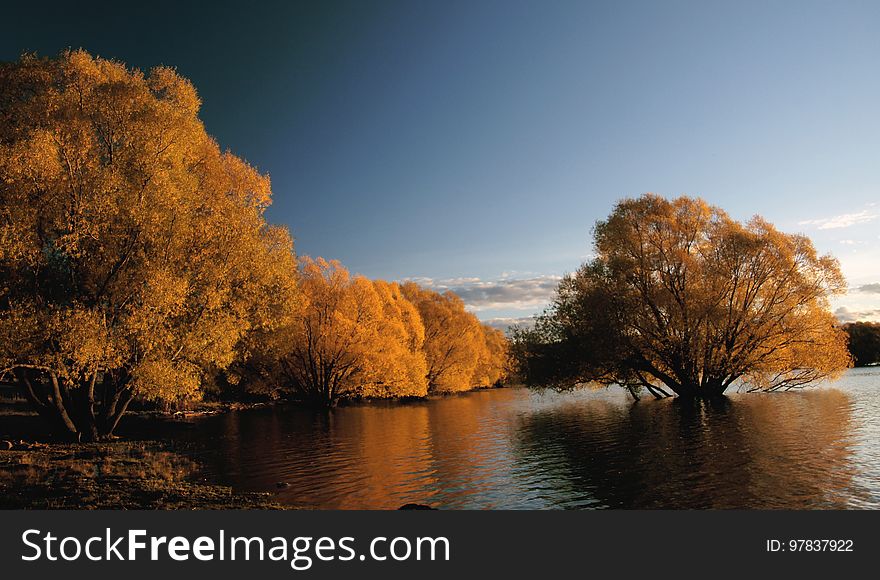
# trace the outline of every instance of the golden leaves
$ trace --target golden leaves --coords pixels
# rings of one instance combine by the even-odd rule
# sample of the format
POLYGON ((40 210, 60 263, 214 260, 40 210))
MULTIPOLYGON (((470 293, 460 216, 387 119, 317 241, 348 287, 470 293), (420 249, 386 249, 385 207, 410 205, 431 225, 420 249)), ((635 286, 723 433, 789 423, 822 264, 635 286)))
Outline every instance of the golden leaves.
POLYGON ((839 375, 850 363, 843 331, 837 326, 828 306, 828 297, 846 288, 837 260, 830 256, 819 256, 806 236, 784 234, 759 216, 744 224, 731 219, 725 212, 699 199, 683 197, 671 201, 652 194, 620 201, 608 219, 597 224, 595 231, 596 258, 561 284, 553 309, 539 319, 536 331, 522 333, 517 349, 522 369, 539 371, 553 384, 593 381, 648 388, 662 383, 681 395, 719 394, 733 384, 767 390, 792 388, 839 375))
POLYGON ((0 265, 9 281, 0 298, 0 327, 12 334, 26 330, 26 336, 0 345, 0 358, 12 364, 41 365, 78 386, 89 371, 121 371, 144 396, 171 399, 196 393, 204 370, 222 369, 248 349, 243 337, 287 322, 297 303, 295 260, 291 238, 284 228, 268 227, 262 214, 271 201, 269 178, 229 152, 222 152, 197 117, 200 101, 192 84, 168 67, 157 67, 148 75, 82 51, 67 51, 55 59, 24 58, 19 62, 0 66, 0 208, 0 265))
POLYGON ((381 397, 423 396, 430 392, 449 392, 496 384, 503 372, 506 341, 501 333, 481 326, 473 315, 465 311, 460 299, 453 295, 441 295, 410 283, 400 284, 379 280, 371 281, 359 276, 352 277, 338 262, 305 258, 301 266, 302 307, 293 325, 287 329, 287 347, 282 349, 282 364, 292 388, 302 397, 324 404, 332 404, 344 396, 381 397))
POLYGON ((403 295, 415 304, 421 315, 425 331, 424 349, 428 368, 427 375, 429 392, 452 392, 468 390, 476 386, 489 386, 501 379, 506 355, 506 340, 498 333, 481 325, 474 315, 466 311, 460 298, 449 291, 442 295, 428 289, 422 288, 411 281, 402 286, 403 295))
POLYGON ((500 333, 483 328, 457 297, 350 275, 339 263, 306 259, 297 267, 291 236, 284 228, 268 226, 262 214, 271 201, 271 180, 245 161, 219 148, 197 117, 201 102, 192 84, 168 67, 157 67, 146 75, 121 63, 93 57, 84 51, 67 51, 54 60, 27 56, 17 63, 0 66, 0 254, 0 267, 9 277, 0 294, 0 335, 10 338, 0 346, 2 364, 45 368, 75 389, 100 373, 122 382, 145 398, 172 400, 197 396, 205 373, 216 374, 227 368, 230 385, 252 372, 270 384, 282 375, 308 396, 332 402, 345 395, 373 397, 423 396, 429 391, 451 391, 496 383, 502 371, 505 343, 500 333))

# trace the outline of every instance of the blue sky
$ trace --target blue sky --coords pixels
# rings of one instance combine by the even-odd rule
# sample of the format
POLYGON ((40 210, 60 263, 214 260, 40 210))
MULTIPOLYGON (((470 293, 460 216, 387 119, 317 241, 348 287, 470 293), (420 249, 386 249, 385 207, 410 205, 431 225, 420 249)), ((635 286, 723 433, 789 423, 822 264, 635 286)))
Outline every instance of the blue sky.
POLYGON ((83 9, 70 3, 18 5, 0 25, 0 59, 12 60, 24 49, 50 55, 70 45, 145 68, 158 64, 174 65, 195 83, 204 101, 202 119, 221 143, 272 176, 275 201, 268 218, 291 227, 299 253, 339 259, 355 272, 390 279, 416 278, 436 287, 456 289, 483 319, 519 318, 544 306, 559 275, 576 268, 590 252, 590 227, 610 211, 615 200, 651 191, 665 195, 699 195, 743 220, 758 212, 784 230, 809 234, 820 250, 838 255, 853 290, 834 305, 841 319, 880 319, 880 30, 880 2, 691 2, 442 1, 372 2, 157 3, 134 6, 94 3, 83 9))

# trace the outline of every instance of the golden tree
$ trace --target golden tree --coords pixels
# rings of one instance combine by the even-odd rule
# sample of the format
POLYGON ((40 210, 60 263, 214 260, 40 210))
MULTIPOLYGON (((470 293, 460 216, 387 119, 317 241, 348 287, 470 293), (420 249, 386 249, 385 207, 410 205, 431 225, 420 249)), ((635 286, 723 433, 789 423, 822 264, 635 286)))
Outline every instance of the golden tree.
POLYGON ((442 294, 420 287, 413 282, 407 282, 402 287, 403 293, 419 310, 425 330, 424 348, 427 364, 428 392, 435 393, 463 391, 474 387, 475 373, 482 357, 488 356, 485 352, 485 340, 482 328, 477 318, 465 310, 464 305, 460 298, 450 291, 442 294))
POLYGON ((478 340, 476 347, 478 354, 478 358, 471 384, 478 387, 487 387, 500 385, 505 378, 508 355, 508 342, 503 333, 499 330, 482 323, 481 327, 482 341, 478 340))
POLYGON ((88 440, 110 435, 133 398, 176 400, 198 396, 204 369, 226 368, 241 352, 242 339, 250 332, 265 330, 284 320, 295 301, 295 262, 288 232, 267 225, 262 214, 270 202, 270 180, 234 155, 222 152, 198 119, 200 102, 194 87, 168 67, 155 68, 147 75, 116 62, 93 57, 83 51, 69 51, 52 60, 26 56, 0 69, 0 369, 15 376, 33 405, 63 433, 88 440))
POLYGON ((383 308, 383 314, 379 330, 382 339, 372 354, 374 368, 372 382, 363 385, 363 395, 369 397, 418 397, 427 395, 427 364, 424 350, 425 330, 418 309, 404 297, 399 284, 376 279, 373 284, 383 308))
POLYGON ((362 396, 422 396, 426 391, 424 355, 420 352, 424 331, 413 306, 404 300, 397 285, 380 282, 375 283, 361 276, 352 277, 337 261, 303 258, 301 269, 301 286, 303 302, 292 324, 283 331, 281 366, 284 382, 301 400, 323 406, 335 406, 343 397, 362 396))
POLYGON ((650 194, 619 202, 609 218, 595 227, 595 259, 561 282, 553 307, 537 320, 536 328, 517 333, 514 349, 520 370, 528 382, 563 387, 586 382, 626 385, 634 395, 643 387, 659 398, 668 394, 668 389, 683 397, 718 396, 735 383, 749 390, 775 390, 795 388, 839 375, 850 363, 844 332, 839 328, 829 308, 829 296, 845 291, 845 282, 835 258, 818 255, 808 237, 781 233, 759 216, 744 224, 732 220, 725 212, 698 199, 683 197, 670 201, 650 194))

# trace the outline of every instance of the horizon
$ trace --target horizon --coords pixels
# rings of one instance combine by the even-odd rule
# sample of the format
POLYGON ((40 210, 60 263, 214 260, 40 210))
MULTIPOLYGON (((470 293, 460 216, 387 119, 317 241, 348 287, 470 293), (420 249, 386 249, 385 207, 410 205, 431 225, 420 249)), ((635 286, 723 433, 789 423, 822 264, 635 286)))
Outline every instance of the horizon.
POLYGON ((436 290, 454 290, 480 319, 494 324, 530 317, 548 304, 560 275, 575 270, 591 253, 590 228, 609 214, 616 200, 652 191, 665 197, 699 196, 741 222, 758 213, 784 232, 809 235, 819 252, 838 257, 851 291, 832 302, 839 321, 880 321, 880 206, 878 153, 880 78, 868 73, 880 54, 880 42, 871 25, 880 15, 880 4, 803 2, 794 9, 783 5, 677 2, 661 6, 650 3, 492 2, 471 3, 265 3, 245 13, 225 1, 207 9, 161 2, 150 8, 95 3, 88 7, 53 6, 60 17, 41 25, 45 6, 15 7, 2 32, 0 60, 11 61, 27 50, 49 57, 70 46, 145 70, 160 64, 172 65, 193 82, 203 101, 201 119, 218 142, 272 177, 274 203, 267 213, 270 221, 290 228, 299 254, 340 260, 350 270, 372 278, 418 281, 436 290))

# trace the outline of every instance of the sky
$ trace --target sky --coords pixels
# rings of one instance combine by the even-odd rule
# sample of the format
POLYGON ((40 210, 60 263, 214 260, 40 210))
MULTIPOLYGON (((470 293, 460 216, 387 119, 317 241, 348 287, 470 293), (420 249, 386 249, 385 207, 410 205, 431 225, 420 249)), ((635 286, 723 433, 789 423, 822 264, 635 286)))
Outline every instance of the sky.
POLYGON ((72 46, 143 69, 168 64, 193 81, 203 101, 201 119, 219 143, 272 177, 274 199, 268 220, 290 226, 298 254, 340 259, 352 272, 391 280, 415 279, 434 288, 455 290, 480 318, 499 325, 533 315, 547 304, 561 275, 576 269, 591 253, 591 227, 610 212, 616 200, 646 193, 700 196, 743 221, 758 213, 786 232, 808 234, 821 252, 838 256, 851 290, 832 305, 841 321, 880 319, 880 1, 624 1, 412 0, 333 2, 19 2, 4 7, 0 30, 0 60, 13 60, 26 50, 49 56, 72 46))

